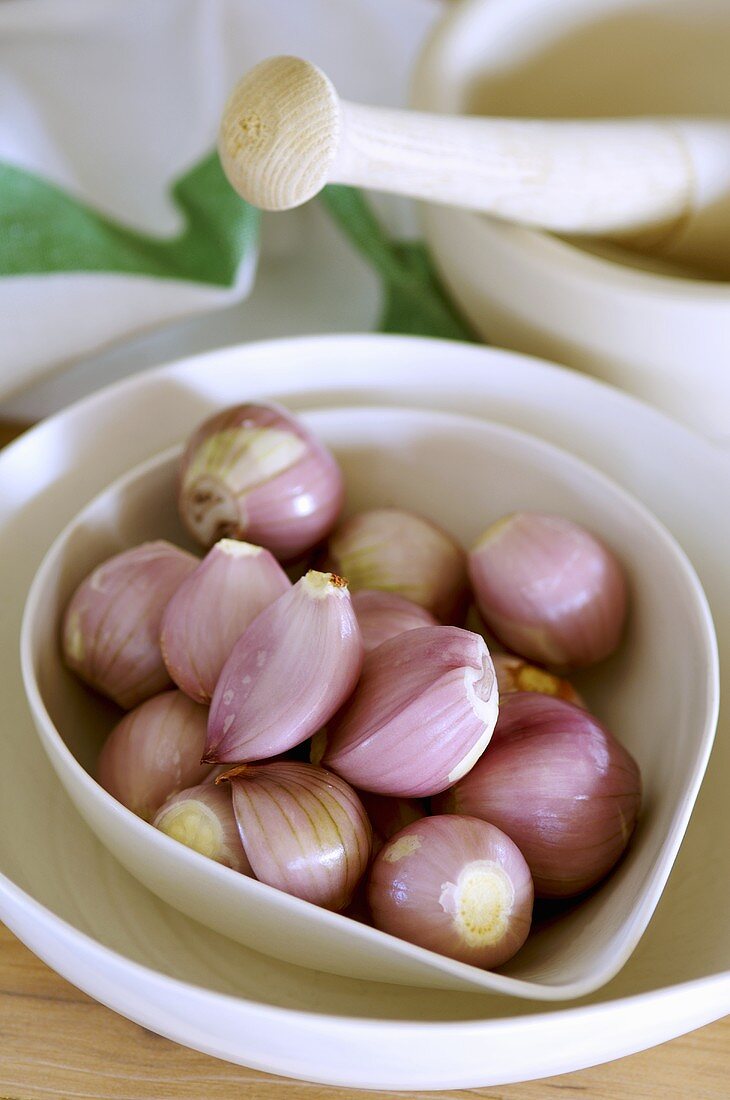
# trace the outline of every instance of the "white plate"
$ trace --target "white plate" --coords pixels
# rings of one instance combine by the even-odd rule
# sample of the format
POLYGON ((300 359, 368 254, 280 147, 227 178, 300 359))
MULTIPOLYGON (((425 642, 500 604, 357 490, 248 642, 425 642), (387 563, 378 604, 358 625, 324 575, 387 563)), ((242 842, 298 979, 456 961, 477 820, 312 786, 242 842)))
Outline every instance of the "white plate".
POLYGON ((468 547, 489 524, 515 508, 546 509, 583 524, 615 549, 629 577, 632 610, 620 653, 583 675, 578 685, 595 712, 619 737, 640 764, 643 786, 643 811, 625 859, 596 891, 559 917, 535 926, 527 944, 498 974, 456 962, 290 896, 204 858, 157 832, 112 798, 92 778, 101 741, 118 717, 67 672, 58 649, 63 610, 83 577, 114 553, 157 538, 187 543, 175 506, 180 447, 161 454, 114 482, 74 517, 47 553, 30 590, 23 622, 21 656, 24 679, 36 727, 58 776, 85 820, 127 869, 164 900, 217 931, 276 958, 349 977, 456 990, 488 990, 547 1000, 575 998, 594 991, 617 973, 644 932, 665 885, 689 819, 715 733, 719 692, 716 642, 706 600, 694 572, 675 542, 644 508, 611 481, 564 452, 513 429, 471 418, 426 410, 343 407, 305 413, 303 422, 333 450, 345 475, 349 510, 391 504, 425 513, 468 547))
POLYGON ((728 516, 723 504, 730 492, 728 457, 648 408, 587 378, 503 352, 449 343, 381 337, 336 337, 231 348, 127 381, 87 400, 41 426, 0 455, 0 560, 2 564, 2 728, 8 763, 0 778, 0 916, 33 950, 82 989, 148 1027, 199 1049, 251 1066, 334 1084, 376 1088, 463 1088, 560 1073, 641 1049, 718 1017, 730 1009, 730 834, 725 777, 730 767, 730 729, 722 714, 716 748, 677 864, 649 929, 620 976, 580 1005, 546 1012, 541 1004, 485 995, 448 993, 360 982, 311 972, 256 954, 202 928, 163 904, 128 875, 84 826, 56 780, 37 742, 23 696, 16 650, 21 610, 31 577, 55 534, 83 503, 130 466, 178 440, 214 404, 257 395, 275 396, 296 408, 359 402, 446 408, 503 421, 568 447, 629 487, 671 529, 693 561, 710 600, 721 644, 730 653, 730 587, 727 583, 728 516), (128 919, 130 895, 144 926, 128 919))

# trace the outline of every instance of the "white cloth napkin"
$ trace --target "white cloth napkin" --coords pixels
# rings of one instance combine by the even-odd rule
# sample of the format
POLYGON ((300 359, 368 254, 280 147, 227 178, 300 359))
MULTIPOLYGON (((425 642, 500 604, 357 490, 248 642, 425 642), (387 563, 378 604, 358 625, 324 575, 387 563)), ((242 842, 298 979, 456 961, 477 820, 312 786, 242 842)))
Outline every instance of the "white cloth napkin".
MULTIPOLYGON (((213 151, 221 108, 234 81, 261 58, 276 53, 302 54, 323 67, 346 98, 395 105, 405 102, 412 61, 441 5, 435 0, 5 0, 0 13, 0 400, 60 366, 75 365, 61 380, 46 386, 39 400, 3 407, 35 416, 119 375, 163 358, 237 340, 295 332, 374 328, 384 309, 392 315, 413 312, 418 278, 428 299, 430 274, 422 270, 423 255, 393 253, 406 266, 395 292, 363 241, 361 200, 357 193, 334 195, 291 214, 259 217, 228 189, 213 151), (189 318, 222 309, 193 324, 189 318), (155 327, 158 334, 143 340, 140 335, 155 327)), ((377 217, 389 247, 415 227, 409 203, 376 201, 377 217)), ((405 318, 405 330, 461 335, 445 313, 430 326, 428 317, 405 318)))

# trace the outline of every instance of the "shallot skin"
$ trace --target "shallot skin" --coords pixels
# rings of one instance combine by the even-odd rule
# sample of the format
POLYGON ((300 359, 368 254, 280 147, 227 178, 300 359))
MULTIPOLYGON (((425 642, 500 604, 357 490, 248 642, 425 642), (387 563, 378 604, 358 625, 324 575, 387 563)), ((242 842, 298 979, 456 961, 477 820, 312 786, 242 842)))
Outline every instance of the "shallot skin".
POLYGON ((423 516, 397 508, 379 508, 354 514, 345 520, 329 538, 327 567, 347 577, 352 591, 381 590, 401 596, 426 609, 438 620, 445 623, 461 623, 465 611, 467 589, 466 556, 460 545, 445 531, 423 516))
POLYGON ((570 897, 583 892, 605 877, 623 853, 635 827, 641 804, 641 779, 639 769, 631 754, 591 714, 562 700, 534 693, 514 693, 502 697, 500 715, 489 749, 469 774, 433 802, 435 812, 473 815, 496 825, 515 841, 530 866, 537 896, 550 898, 570 897))
POLYGON ((325 538, 336 522, 344 502, 344 481, 338 465, 330 451, 294 416, 277 404, 249 403, 224 409, 204 422, 189 440, 180 464, 178 494, 180 517, 193 537, 206 548, 223 537, 242 539, 265 547, 282 561, 294 560, 325 538))
POLYGON ((437 625, 437 620, 427 609, 395 593, 375 590, 363 589, 353 593, 353 604, 361 631, 366 655, 385 641, 409 630, 429 625, 437 625))
POLYGON ((128 710, 172 685, 164 663, 159 642, 160 628, 165 607, 184 580, 200 564, 197 557, 163 540, 156 540, 117 554, 100 565, 77 588, 65 612, 62 633, 62 647, 66 665, 86 683, 128 710))
POLYGON ((223 666, 239 637, 262 611, 292 586, 290 581, 272 554, 263 548, 235 540, 224 539, 216 543, 196 569, 184 580, 167 605, 162 619, 160 643, 165 664, 173 681, 194 700, 209 705, 223 666))
POLYGON ((174 794, 164 802, 152 821, 154 827, 203 855, 248 876, 252 876, 252 870, 241 841, 232 803, 231 791, 227 786, 216 786, 209 776, 203 783, 174 794))
POLYGON ((347 907, 367 867, 371 855, 372 831, 368 817, 355 791, 336 775, 314 765, 296 762, 279 762, 240 766, 218 777, 216 784, 231 782, 234 809, 244 847, 254 873, 259 880, 290 894, 336 912, 347 907))
POLYGON ((468 555, 469 576, 480 612, 490 630, 502 644, 524 658, 559 669, 587 667, 609 656, 620 643, 626 617, 627 585, 624 572, 614 554, 585 528, 560 516, 535 512, 519 512, 504 518, 488 528, 468 555))
POLYGON ((207 709, 195 703, 181 691, 173 690, 147 700, 131 711, 112 730, 102 748, 97 765, 97 777, 100 784, 122 804, 147 821, 152 819, 164 801, 181 790, 203 782, 212 768, 200 762, 206 735, 207 709))
POLYGON ((321 762, 359 789, 396 797, 421 798, 443 791, 472 767, 489 742, 498 714, 498 690, 489 652, 482 637, 457 627, 437 626, 415 629, 392 638, 367 655, 356 691, 327 728, 327 744, 321 762))
POLYGON ((527 864, 513 841, 495 826, 469 816, 435 816, 416 821, 391 838, 375 858, 369 878, 368 900, 376 928, 464 963, 484 968, 496 968, 511 959, 525 942, 532 922, 533 884, 527 864))
POLYGON ((286 751, 303 742, 328 721, 353 691, 363 664, 362 638, 344 579, 312 570, 256 617, 236 643, 221 672, 211 703, 205 759, 212 763, 242 763, 265 759, 286 751))
POLYGON ((529 691, 557 697, 586 710, 586 703, 570 682, 544 669, 530 663, 521 658, 510 654, 496 653, 492 657, 499 688, 500 696, 521 691, 529 691))

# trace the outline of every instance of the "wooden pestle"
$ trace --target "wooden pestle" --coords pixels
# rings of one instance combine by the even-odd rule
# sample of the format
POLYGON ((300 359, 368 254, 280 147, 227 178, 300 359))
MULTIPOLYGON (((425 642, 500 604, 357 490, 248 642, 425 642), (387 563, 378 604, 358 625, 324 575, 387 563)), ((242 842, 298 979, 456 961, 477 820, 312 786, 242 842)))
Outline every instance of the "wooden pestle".
POLYGON ((224 169, 233 187, 250 203, 267 210, 286 210, 309 200, 328 183, 345 183, 462 207, 560 233, 619 239, 636 247, 655 247, 659 239, 672 257, 692 264, 717 258, 730 266, 730 121, 707 119, 630 118, 611 120, 531 120, 449 116, 371 107, 342 101, 327 76, 311 63, 292 57, 274 57, 259 64, 238 83, 226 106, 220 129, 220 153, 224 169))

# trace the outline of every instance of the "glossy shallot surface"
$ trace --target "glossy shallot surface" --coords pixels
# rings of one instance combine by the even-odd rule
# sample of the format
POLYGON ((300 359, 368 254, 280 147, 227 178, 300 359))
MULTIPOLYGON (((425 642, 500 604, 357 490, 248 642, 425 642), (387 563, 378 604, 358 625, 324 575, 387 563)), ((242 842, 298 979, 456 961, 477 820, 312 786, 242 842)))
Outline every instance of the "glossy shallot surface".
POLYGON ((272 554, 263 548, 235 540, 224 539, 216 543, 196 569, 183 581, 166 607, 162 622, 160 644, 167 669, 174 682, 197 702, 209 704, 223 666, 237 640, 258 614, 292 586, 290 581, 272 554))
POLYGON ((163 614, 168 602, 188 575, 197 567, 199 559, 165 540, 146 543, 116 555, 97 567, 78 587, 67 607, 63 623, 62 644, 65 663, 85 682, 127 710, 171 685, 170 677, 163 660, 159 639, 163 614))
POLYGON ((419 798, 444 790, 468 772, 488 745, 498 714, 498 694, 496 678, 487 647, 482 637, 457 627, 435 626, 408 631, 382 644, 367 657, 359 684, 352 698, 328 727, 323 762, 358 788, 386 795, 419 798))
POLYGON ((435 811, 477 816, 498 826, 516 842, 530 866, 538 896, 567 897, 580 893, 601 880, 621 857, 635 826, 641 803, 641 780, 638 766, 627 750, 591 714, 566 702, 536 693, 517 693, 502 697, 499 720, 489 749, 467 776, 433 802, 435 811))
POLYGON ((451 958, 485 968, 493 968, 509 960, 523 944, 531 927, 533 888, 528 866, 513 841, 496 827, 473 817, 437 816, 413 823, 391 838, 376 857, 369 879, 368 898, 374 924, 380 929, 451 958))
POLYGON ((627 602, 627 587, 624 573, 613 553, 586 529, 562 517, 539 512, 519 512, 503 518, 486 530, 468 555, 469 576, 478 606, 490 630, 506 647, 527 659, 558 668, 585 667, 607 657, 617 648, 623 631, 627 602))
POLYGON ((211 704, 205 758, 212 763, 237 763, 267 759, 300 744, 325 724, 352 693, 363 665, 363 650, 361 636, 346 583, 333 574, 310 571, 266 609, 253 622, 236 643, 221 672, 211 704))
POLYGON ((202 782, 211 770, 210 765, 200 763, 206 735, 207 709, 194 702, 181 691, 172 690, 147 700, 126 715, 110 733, 102 748, 97 765, 97 777, 101 785, 131 811, 149 821, 172 794, 202 782))
POLYGON ((285 892, 332 910, 343 910, 349 903, 370 859, 372 836, 370 823, 360 800, 352 788, 336 775, 310 764, 294 762, 280 762, 258 765, 243 765, 217 778, 218 785, 231 783, 235 813, 247 856, 257 878, 285 892))

